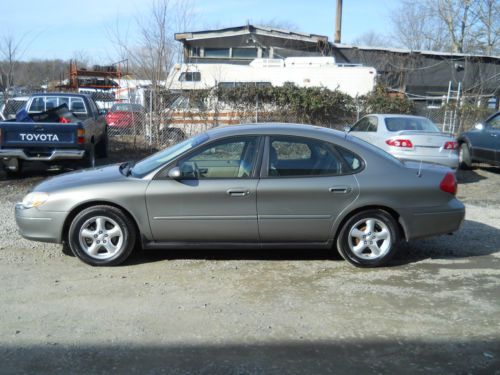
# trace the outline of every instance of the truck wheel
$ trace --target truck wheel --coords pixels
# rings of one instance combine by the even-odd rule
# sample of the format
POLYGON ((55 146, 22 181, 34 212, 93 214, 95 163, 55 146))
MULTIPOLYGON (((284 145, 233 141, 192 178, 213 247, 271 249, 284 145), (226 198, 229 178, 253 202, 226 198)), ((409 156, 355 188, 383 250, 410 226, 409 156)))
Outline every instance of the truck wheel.
POLYGON ((22 172, 23 166, 23 161, 19 159, 15 158, 16 159, 10 159, 7 163, 7 165, 4 161, 3 167, 7 177, 12 178, 19 178, 22 172))
POLYGON ((399 241, 398 227, 394 218, 388 212, 378 209, 371 209, 356 214, 349 218, 342 228, 337 239, 337 248, 342 257, 354 266, 361 267, 376 267, 384 265, 391 259, 395 252, 399 241))
POLYGON ((96 159, 96 153, 95 144, 92 142, 89 147, 85 152, 83 163, 84 168, 93 168, 95 167, 96 159))
POLYGON ((84 262, 93 266, 112 266, 120 264, 127 259, 135 247, 137 234, 133 223, 123 211, 115 207, 102 205, 87 208, 80 212, 73 220, 70 226, 68 234, 68 242, 72 252, 76 256, 84 262))
POLYGON ((106 158, 108 157, 109 139, 108 135, 108 131, 106 130, 101 140, 97 145, 96 149, 96 153, 97 157, 102 158, 106 158))

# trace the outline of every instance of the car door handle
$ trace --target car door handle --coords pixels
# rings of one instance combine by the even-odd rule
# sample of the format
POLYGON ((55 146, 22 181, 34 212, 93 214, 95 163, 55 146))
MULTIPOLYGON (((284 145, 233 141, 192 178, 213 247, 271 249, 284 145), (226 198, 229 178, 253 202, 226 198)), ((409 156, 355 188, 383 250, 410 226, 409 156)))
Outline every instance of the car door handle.
POLYGON ((352 189, 350 187, 346 186, 333 186, 335 187, 330 187, 329 190, 331 193, 338 194, 345 194, 350 193, 352 189))
POLYGON ((235 197, 243 197, 250 194, 249 190, 243 189, 229 189, 225 192, 229 195, 235 197))

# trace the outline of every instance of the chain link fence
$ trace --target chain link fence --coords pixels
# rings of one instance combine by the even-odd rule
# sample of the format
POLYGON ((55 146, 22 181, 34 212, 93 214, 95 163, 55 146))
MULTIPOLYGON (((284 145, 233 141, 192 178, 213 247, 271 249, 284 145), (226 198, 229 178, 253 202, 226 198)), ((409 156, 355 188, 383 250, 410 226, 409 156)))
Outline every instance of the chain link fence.
MULTIPOLYGON (((351 125, 365 114, 358 101, 353 101, 348 109, 329 112, 323 109, 314 113, 314 109, 301 111, 293 110, 291 106, 276 104, 261 100, 257 94, 254 99, 241 102, 221 99, 212 93, 175 93, 164 91, 145 90, 143 95, 136 95, 132 100, 115 102, 109 96, 103 97, 102 93, 94 93, 93 97, 101 108, 105 108, 105 115, 108 126, 111 146, 115 151, 142 150, 152 151, 167 147, 184 139, 218 126, 264 122, 308 123, 341 130, 347 125, 351 125)), ((414 114, 428 118, 445 130, 445 119, 451 110, 455 112, 454 134, 470 129, 475 124, 485 119, 495 109, 481 109, 471 106, 464 106, 456 110, 449 107, 430 108, 423 106, 414 106, 414 114)), ((29 96, 7 98, 1 109, 5 120, 14 119, 18 110, 24 107, 29 96)), ((350 105, 340 103, 337 108, 350 105)))

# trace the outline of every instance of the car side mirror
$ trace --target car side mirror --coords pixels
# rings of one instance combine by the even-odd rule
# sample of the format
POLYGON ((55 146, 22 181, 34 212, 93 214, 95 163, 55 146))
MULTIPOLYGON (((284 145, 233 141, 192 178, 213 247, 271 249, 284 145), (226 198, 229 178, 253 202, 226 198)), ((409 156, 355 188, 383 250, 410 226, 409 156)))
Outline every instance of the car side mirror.
POLYGON ((172 179, 176 180, 180 179, 182 175, 181 171, 179 167, 175 167, 171 169, 170 169, 168 173, 168 177, 172 179))
POLYGON ((483 130, 484 128, 484 124, 482 123, 478 123, 474 125, 474 128, 478 130, 483 130))

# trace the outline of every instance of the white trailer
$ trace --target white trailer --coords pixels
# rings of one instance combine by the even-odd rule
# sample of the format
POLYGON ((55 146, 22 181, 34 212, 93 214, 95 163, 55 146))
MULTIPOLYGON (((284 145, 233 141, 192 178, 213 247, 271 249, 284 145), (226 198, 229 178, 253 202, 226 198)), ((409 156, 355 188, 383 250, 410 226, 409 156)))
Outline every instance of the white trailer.
POLYGON ((376 68, 352 64, 336 64, 334 57, 293 57, 284 59, 255 59, 248 65, 202 63, 198 64, 176 64, 172 69, 169 75, 167 86, 170 90, 188 91, 193 90, 209 89, 219 86, 234 86, 240 84, 251 83, 276 86, 282 86, 286 83, 292 83, 299 87, 324 87, 331 90, 339 90, 353 97, 367 94, 374 88, 376 77, 376 68))

